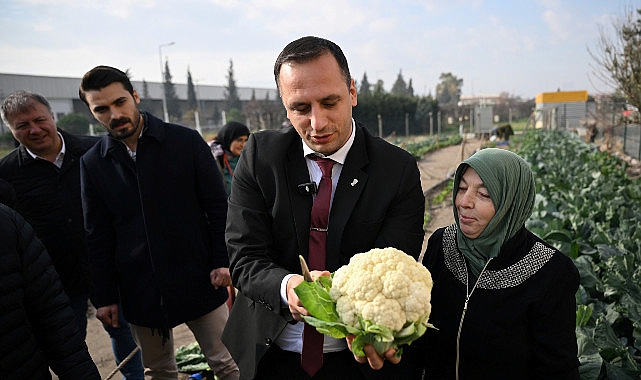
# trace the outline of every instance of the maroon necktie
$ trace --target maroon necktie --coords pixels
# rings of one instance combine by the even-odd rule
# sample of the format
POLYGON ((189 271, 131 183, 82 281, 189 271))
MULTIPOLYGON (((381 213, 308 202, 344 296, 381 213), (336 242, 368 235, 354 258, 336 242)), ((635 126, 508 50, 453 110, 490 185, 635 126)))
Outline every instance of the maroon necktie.
MULTIPOLYGON (((331 178, 334 162, 330 159, 312 156, 311 159, 315 160, 321 170, 322 174, 317 193, 313 203, 310 221, 309 248, 308 262, 310 270, 325 270, 325 265, 327 228, 328 222, 332 189, 332 182, 331 178)), ((305 323, 303 335, 303 346, 301 358, 301 366, 310 377, 313 377, 322 366, 323 360, 323 345, 324 337, 311 325, 305 323)))

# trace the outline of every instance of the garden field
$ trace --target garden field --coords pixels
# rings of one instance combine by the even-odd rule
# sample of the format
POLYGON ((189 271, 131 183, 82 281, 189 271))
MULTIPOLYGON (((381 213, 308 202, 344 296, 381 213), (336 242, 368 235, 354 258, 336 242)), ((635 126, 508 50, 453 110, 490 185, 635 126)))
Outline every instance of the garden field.
POLYGON ((594 145, 586 144, 575 135, 552 131, 532 131, 525 134, 517 152, 531 164, 536 176, 537 188, 537 204, 527 227, 574 259, 581 276, 581 285, 576 295, 577 305, 576 329, 579 349, 581 379, 639 379, 641 375, 641 187, 638 180, 628 179, 624 162, 606 152, 602 152, 594 145))

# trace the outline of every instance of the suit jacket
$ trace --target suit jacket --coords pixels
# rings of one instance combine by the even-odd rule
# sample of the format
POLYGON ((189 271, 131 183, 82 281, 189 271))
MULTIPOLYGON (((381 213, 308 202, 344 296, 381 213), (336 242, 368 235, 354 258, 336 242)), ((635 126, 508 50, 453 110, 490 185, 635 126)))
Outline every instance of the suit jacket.
MULTIPOLYGON (((302 148, 302 140, 293 127, 282 131, 263 131, 251 135, 244 149, 236 169, 229 202, 226 235, 232 279, 239 292, 223 335, 223 340, 239 367, 243 379, 253 379, 257 363, 283 330, 287 323, 295 323, 287 305, 282 304, 280 296, 281 280, 289 273, 301 273, 298 255, 307 258, 310 217, 313 197, 297 190, 297 185, 311 181, 302 148)), ((420 254, 423 238, 424 199, 416 160, 407 152, 369 134, 363 126, 357 124, 354 143, 347 156, 335 192, 328 226, 326 270, 333 271, 346 264, 352 255, 378 247, 395 247, 415 257, 420 254)))
POLYGON ((227 290, 223 287, 216 289, 211 285, 209 273, 212 269, 228 266, 224 235, 226 212, 226 195, 220 174, 208 145, 196 131, 178 125, 170 124, 145 113, 145 129, 138 141, 135 163, 129 156, 123 143, 109 136, 104 137, 81 158, 82 199, 89 246, 89 260, 95 292, 92 302, 97 307, 118 303, 120 296, 126 320, 134 324, 157 328, 168 328, 198 318, 223 304, 227 298, 227 290))
POLYGON ((59 130, 65 142, 65 152, 61 168, 48 161, 33 158, 22 145, 11 152, 0 161, 0 177, 11 183, 15 191, 16 201, 13 207, 29 222, 46 248, 60 277, 66 293, 71 297, 90 294, 90 282, 82 208, 80 196, 80 178, 79 167, 80 157, 99 140, 95 136, 78 136, 59 130))

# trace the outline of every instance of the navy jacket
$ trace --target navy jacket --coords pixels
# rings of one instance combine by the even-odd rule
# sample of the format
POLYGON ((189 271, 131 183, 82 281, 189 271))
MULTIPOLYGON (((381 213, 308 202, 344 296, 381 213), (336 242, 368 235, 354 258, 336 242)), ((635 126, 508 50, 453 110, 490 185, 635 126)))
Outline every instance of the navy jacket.
POLYGON ((143 113, 145 123, 143 132, 137 143, 136 162, 132 160, 123 143, 109 136, 105 136, 81 158, 82 199, 89 249, 89 259, 95 293, 93 301, 96 307, 117 304, 120 295, 125 316, 132 324, 156 328, 169 328, 204 315, 224 303, 227 298, 227 288, 216 289, 211 285, 209 273, 212 269, 228 266, 224 235, 226 212, 226 195, 220 174, 209 147, 200 135, 194 130, 165 122, 147 113, 143 113))

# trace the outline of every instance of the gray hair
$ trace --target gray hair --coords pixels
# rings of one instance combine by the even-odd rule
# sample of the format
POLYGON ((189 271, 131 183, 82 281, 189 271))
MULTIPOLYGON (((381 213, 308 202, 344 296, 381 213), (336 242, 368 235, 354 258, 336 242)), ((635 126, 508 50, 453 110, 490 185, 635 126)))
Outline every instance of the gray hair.
POLYGON ((0 107, 0 116, 5 124, 11 127, 8 118, 18 114, 27 112, 32 108, 31 101, 36 101, 46 106, 49 112, 52 113, 51 105, 45 97, 41 95, 22 90, 14 93, 5 98, 0 107))

